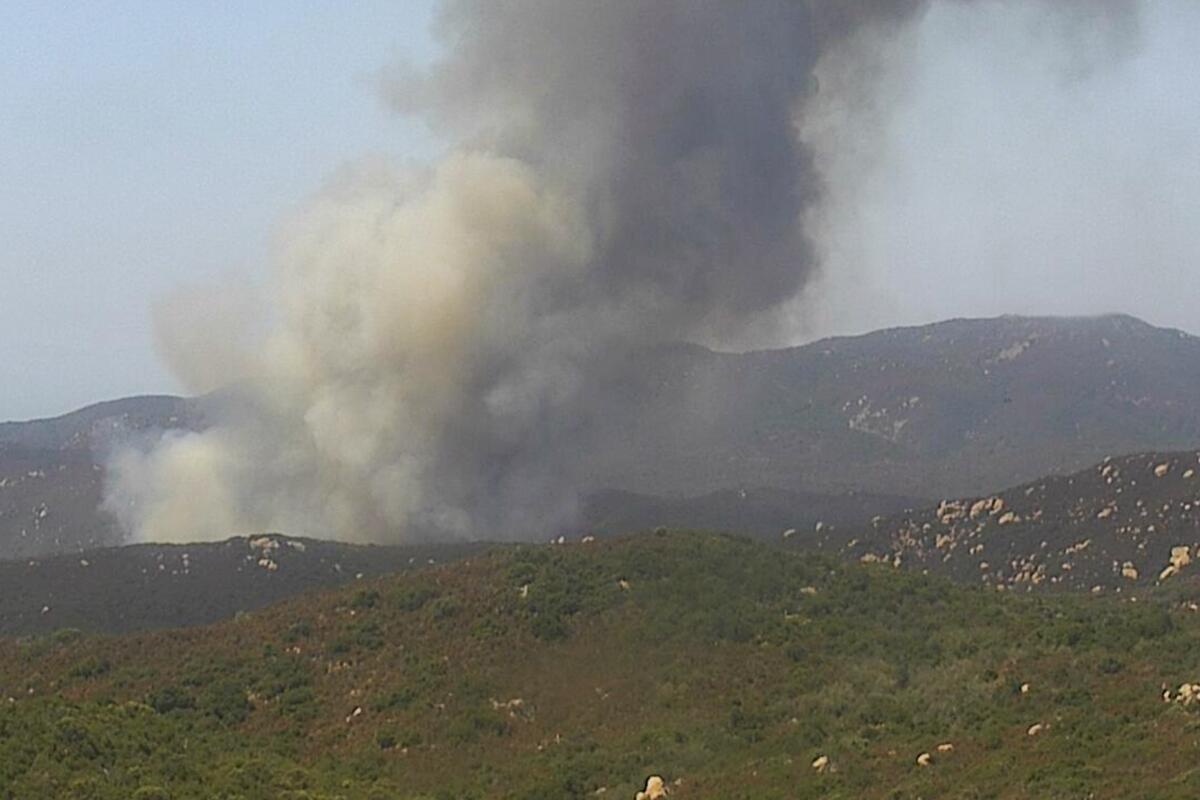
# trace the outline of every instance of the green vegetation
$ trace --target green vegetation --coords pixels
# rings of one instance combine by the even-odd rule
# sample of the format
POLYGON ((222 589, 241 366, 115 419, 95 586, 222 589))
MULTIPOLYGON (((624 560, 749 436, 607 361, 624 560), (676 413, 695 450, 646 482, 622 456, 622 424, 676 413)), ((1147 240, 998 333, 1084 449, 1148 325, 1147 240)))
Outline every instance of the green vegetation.
POLYGON ((819 798, 1195 797, 1200 789, 1200 708, 1162 702, 1162 687, 1200 679, 1200 616, 1166 597, 1129 603, 1087 596, 1019 597, 969 588, 885 567, 847 565, 723 536, 662 532, 618 542, 503 548, 468 562, 298 599, 208 628, 109 638, 63 633, 27 640, 0 640, 0 798, 286 799, 582 798, 605 786, 609 798, 631 798, 650 773, 666 776, 674 798, 819 798), (824 772, 810 766, 819 755, 830 759, 824 772))

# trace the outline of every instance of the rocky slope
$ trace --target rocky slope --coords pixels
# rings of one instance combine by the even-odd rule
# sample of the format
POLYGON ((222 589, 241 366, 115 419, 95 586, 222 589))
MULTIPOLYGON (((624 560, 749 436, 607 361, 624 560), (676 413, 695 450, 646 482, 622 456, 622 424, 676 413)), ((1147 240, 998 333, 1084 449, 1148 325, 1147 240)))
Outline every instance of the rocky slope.
POLYGON ((1170 582, 1176 584, 1200 578, 1193 560, 1200 560, 1200 451, 1107 458, 1090 468, 1065 476, 1052 476, 994 494, 948 499, 922 510, 877 520, 870 529, 837 537, 809 537, 809 542, 866 561, 881 561, 942 574, 960 580, 1008 590, 1071 589, 1098 592, 1128 592, 1170 582))
POLYGON ((94 453, 105 449, 110 442, 140 431, 155 429, 199 429, 204 423, 203 400, 191 400, 172 396, 153 395, 126 398, 98 403, 58 417, 21 422, 0 422, 0 454, 63 452, 94 453))
POLYGON ((793 349, 724 356, 693 347, 665 351, 643 366, 644 382, 634 387, 625 460, 596 480, 607 485, 653 494, 696 494, 731 487, 771 486, 826 492, 855 490, 923 497, 943 497, 987 492, 1050 474, 1076 471, 1109 455, 1200 447, 1200 339, 1121 315, 1092 318, 1003 318, 954 321, 822 341, 793 349), (699 397, 694 408, 680 398, 699 397))

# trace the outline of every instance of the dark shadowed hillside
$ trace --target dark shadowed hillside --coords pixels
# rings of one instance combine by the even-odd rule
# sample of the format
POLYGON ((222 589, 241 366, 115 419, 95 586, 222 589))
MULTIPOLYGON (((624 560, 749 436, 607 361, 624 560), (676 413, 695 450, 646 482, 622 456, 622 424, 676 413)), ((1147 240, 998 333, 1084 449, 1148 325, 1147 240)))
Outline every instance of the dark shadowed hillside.
POLYGON ((183 545, 132 545, 38 559, 0 561, 0 635, 24 635, 66 628, 113 633, 209 623, 301 593, 392 572, 398 572, 461 558, 484 548, 481 544, 398 547, 366 546, 271 535, 232 538, 224 542, 183 545))
POLYGON ((613 490, 597 493, 589 497, 584 507, 581 529, 596 534, 620 534, 660 527, 733 532, 774 541, 784 534, 794 535, 811 530, 832 531, 861 529, 877 517, 924 507, 928 501, 907 497, 856 492, 826 494, 768 489, 731 489, 693 497, 663 497, 613 490))
MULTIPOLYGON (((358 545, 271 534, 184 545, 133 544, 44 557, 0 560, 0 635, 24 635, 66 628, 113 633, 209 623, 298 594, 351 581, 463 558, 490 546, 483 542, 387 546, 358 545)), ((867 524, 873 516, 921 506, 913 499, 866 495, 808 495, 775 490, 721 492, 701 498, 666 499, 609 491, 591 499, 584 513, 587 524, 567 536, 574 541, 672 525, 690 525, 698 529, 726 530, 776 541, 786 529, 806 530, 818 525, 830 531, 855 530, 867 524)))

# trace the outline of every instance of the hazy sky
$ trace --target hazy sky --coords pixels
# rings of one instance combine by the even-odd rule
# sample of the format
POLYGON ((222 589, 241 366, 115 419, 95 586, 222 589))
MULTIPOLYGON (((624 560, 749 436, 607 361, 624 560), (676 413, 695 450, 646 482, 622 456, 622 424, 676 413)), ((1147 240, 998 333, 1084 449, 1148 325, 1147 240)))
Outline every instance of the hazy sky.
POLYGON ((427 134, 384 108, 370 82, 372 74, 397 58, 427 59, 430 51, 427 0, 199 2, 61 2, 6 0, 0 4, 0 409, 0 419, 52 415, 92 401, 135 393, 178 390, 156 355, 151 326, 151 303, 175 286, 225 272, 262 271, 272 227, 289 208, 307 198, 341 162, 377 151, 399 158, 425 154, 431 147, 427 134))
MULTIPOLYGON (((392 159, 428 157, 436 148, 428 132, 383 107, 371 76, 396 60, 427 61, 434 51, 428 29, 431 0, 331 2, 6 2, 0 3, 0 412, 0 419, 51 415, 97 400, 140 392, 179 391, 155 350, 151 308, 174 288, 224 275, 263 275, 274 227, 342 163, 378 152, 392 159)), ((1153 322, 1198 331, 1200 190, 1200 3, 1184 0, 1147 1, 1140 31, 1103 31, 1083 21, 1066 29, 1048 27, 1043 2, 1013 1, 934 5, 917 26, 887 47, 869 50, 883 76, 855 108, 827 108, 802 128, 830 190, 812 224, 825 271, 797 304, 792 340, 954 316, 1129 311, 1153 322)))
POLYGON ((814 137, 830 192, 817 233, 825 254, 824 275, 799 308, 799 321, 816 333, 844 332, 958 316, 1127 312, 1155 323, 1200 334, 1200 4, 1192 0, 1147 0, 1135 25, 1106 26, 1095 13, 1067 21, 1048 19, 1042 3, 1018 1, 933 5, 921 24, 880 53, 886 78, 875 83, 873 101, 841 115, 834 108, 828 128, 814 137))

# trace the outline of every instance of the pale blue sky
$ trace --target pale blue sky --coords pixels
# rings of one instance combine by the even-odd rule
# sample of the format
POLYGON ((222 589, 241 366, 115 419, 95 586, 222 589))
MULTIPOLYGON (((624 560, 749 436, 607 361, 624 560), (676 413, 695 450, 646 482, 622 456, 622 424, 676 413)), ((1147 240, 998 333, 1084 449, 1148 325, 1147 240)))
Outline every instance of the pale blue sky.
POLYGON ((177 390, 155 353, 150 318, 151 303, 177 285, 225 273, 262 271, 271 227, 342 162, 375 152, 399 158, 428 155, 433 145, 426 131, 384 109, 370 84, 373 73, 398 59, 422 62, 432 54, 428 25, 432 0, 219 2, 185 1, 60 2, 7 0, 0 4, 0 388, 0 419, 50 415, 111 396, 177 390))
MULTIPOLYGON (((211 0, 0 0, 0 419, 53 415, 101 399, 143 392, 179 391, 156 354, 150 314, 155 301, 181 285, 227 275, 263 276, 273 228, 343 162, 379 154, 395 159, 431 157, 437 145, 425 129, 388 111, 376 96, 372 76, 396 61, 426 62, 435 52, 428 28, 434 0, 256 0, 236 3, 211 0)), ((916 26, 879 54, 884 65, 874 101, 842 108, 836 90, 808 110, 816 122, 805 130, 829 191, 810 231, 823 255, 823 273, 797 305, 794 340, 957 316, 1125 311, 1158 323, 1200 332, 1200 55, 1200 4, 1193 0, 1144 0, 1141 24, 1126 48, 1111 50, 1091 26, 1045 29, 1047 3, 934 3, 916 26)))

